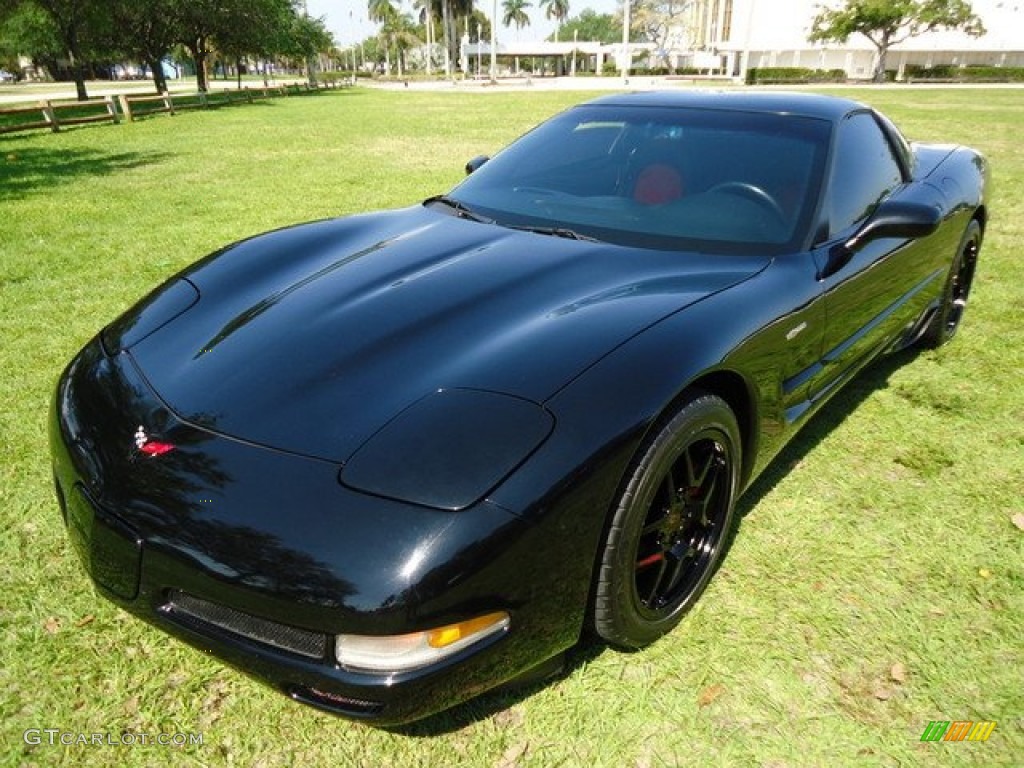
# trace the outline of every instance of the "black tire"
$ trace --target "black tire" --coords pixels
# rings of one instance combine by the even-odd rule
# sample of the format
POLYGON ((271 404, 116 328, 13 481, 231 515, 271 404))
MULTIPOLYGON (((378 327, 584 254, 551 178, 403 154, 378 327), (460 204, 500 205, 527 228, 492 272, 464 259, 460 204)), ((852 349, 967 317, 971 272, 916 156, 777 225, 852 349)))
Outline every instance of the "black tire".
POLYGON ((956 333, 962 320, 975 273, 982 237, 982 230, 977 220, 972 220, 967 227, 952 261, 943 292, 940 305, 920 338, 920 346, 927 348, 936 348, 948 342, 956 333))
POLYGON ((674 628, 704 590, 723 554, 731 532, 740 471, 740 434, 734 413, 720 397, 697 393, 641 448, 630 471, 607 532, 598 570, 593 610, 593 625, 597 634, 612 645, 637 649, 653 642, 674 628))

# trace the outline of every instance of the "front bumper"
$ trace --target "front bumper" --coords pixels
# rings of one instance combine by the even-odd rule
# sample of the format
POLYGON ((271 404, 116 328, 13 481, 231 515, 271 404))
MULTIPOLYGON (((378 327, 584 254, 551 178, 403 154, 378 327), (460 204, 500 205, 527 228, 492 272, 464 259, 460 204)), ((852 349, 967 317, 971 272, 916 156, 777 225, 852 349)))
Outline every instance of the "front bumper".
POLYGON ((338 465, 232 440, 182 422, 158 401, 126 352, 108 356, 97 339, 83 350, 61 377, 51 413, 50 436, 55 486, 72 543, 101 594, 154 625, 264 681, 293 698, 336 713, 385 725, 411 721, 451 706, 520 675, 565 650, 578 640, 587 598, 587 582, 569 575, 563 544, 539 525, 485 501, 458 513, 438 511, 369 496, 339 485, 338 465), (345 669, 335 661, 335 634, 393 635, 441 626, 497 609, 511 616, 509 628, 432 665, 399 673, 370 673, 345 669), (144 456, 134 438, 139 429, 176 446, 163 456, 144 456))

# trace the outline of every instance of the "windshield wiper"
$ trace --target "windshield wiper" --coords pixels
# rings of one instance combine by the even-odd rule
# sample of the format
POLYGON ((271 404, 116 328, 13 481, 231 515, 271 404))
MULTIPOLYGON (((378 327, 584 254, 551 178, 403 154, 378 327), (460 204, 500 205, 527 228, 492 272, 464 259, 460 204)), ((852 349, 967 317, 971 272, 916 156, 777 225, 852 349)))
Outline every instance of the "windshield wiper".
POLYGON ((494 220, 477 213, 460 201, 447 195, 442 194, 430 197, 423 201, 424 205, 436 203, 446 206, 452 210, 457 217, 466 219, 482 223, 494 224, 494 220))
POLYGON ((509 228, 523 231, 575 240, 590 242, 601 242, 596 238, 582 234, 571 229, 562 227, 526 226, 510 226, 509 228))
MULTIPOLYGON (((495 220, 478 213, 464 203, 450 196, 442 194, 429 197, 423 201, 423 205, 438 204, 446 206, 458 217, 482 223, 495 224, 495 220)), ((580 233, 568 228, 561 227, 527 226, 510 225, 508 228, 545 235, 590 242, 601 242, 595 238, 580 233)))

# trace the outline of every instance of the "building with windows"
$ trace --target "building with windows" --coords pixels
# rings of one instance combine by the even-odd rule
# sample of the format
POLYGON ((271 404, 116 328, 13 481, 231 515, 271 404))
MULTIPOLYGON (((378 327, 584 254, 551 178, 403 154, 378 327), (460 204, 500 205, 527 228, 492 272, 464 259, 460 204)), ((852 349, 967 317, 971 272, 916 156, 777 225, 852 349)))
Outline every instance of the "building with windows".
MULTIPOLYGON (((844 44, 808 43, 807 38, 820 5, 838 6, 840 0, 694 0, 682 20, 690 50, 708 52, 719 58, 722 73, 742 77, 749 67, 808 67, 814 69, 843 69, 850 78, 871 78, 877 51, 870 41, 855 34, 844 44)), ((941 65, 964 66, 975 65, 1024 67, 1024 0, 972 0, 972 6, 988 32, 977 39, 960 32, 938 31, 912 38, 890 49, 887 65, 901 80, 908 65, 931 67, 941 65)))
MULTIPOLYGON (((841 0, 693 0, 677 2, 673 16, 661 40, 630 44, 630 70, 640 66, 697 69, 707 74, 744 79, 749 68, 798 67, 825 70, 843 70, 850 79, 871 79, 878 51, 867 38, 855 34, 845 43, 808 43, 812 22, 822 4, 837 6, 841 0)), ((919 35, 890 48, 886 65, 901 81, 910 67, 965 66, 1024 67, 1024 0, 972 0, 973 11, 981 17, 987 33, 976 38, 961 32, 940 31, 919 35)), ((623 45, 580 42, 501 42, 496 50, 505 72, 516 70, 510 62, 542 62, 543 72, 569 75, 578 66, 589 71, 601 71, 605 61, 615 61, 618 69, 622 68, 623 45)), ((463 41, 463 61, 485 72, 487 66, 480 63, 491 52, 488 42, 472 43, 463 41)))

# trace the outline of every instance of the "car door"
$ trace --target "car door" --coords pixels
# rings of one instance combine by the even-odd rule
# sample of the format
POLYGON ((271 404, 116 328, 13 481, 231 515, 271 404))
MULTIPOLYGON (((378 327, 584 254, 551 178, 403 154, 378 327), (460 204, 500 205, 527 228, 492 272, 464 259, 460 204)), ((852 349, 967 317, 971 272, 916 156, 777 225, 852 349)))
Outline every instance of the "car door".
MULTIPOLYGON (((853 374, 888 345, 921 310, 913 299, 924 286, 921 266, 929 260, 920 241, 903 238, 879 238, 859 248, 841 268, 821 279, 826 316, 822 352, 822 366, 811 387, 811 400, 817 400, 853 374)), ((850 239, 883 199, 904 192, 910 181, 909 173, 872 111, 862 110, 850 113, 837 125, 830 174, 822 209, 821 240, 814 250, 815 259, 822 271, 832 249, 850 239)))

